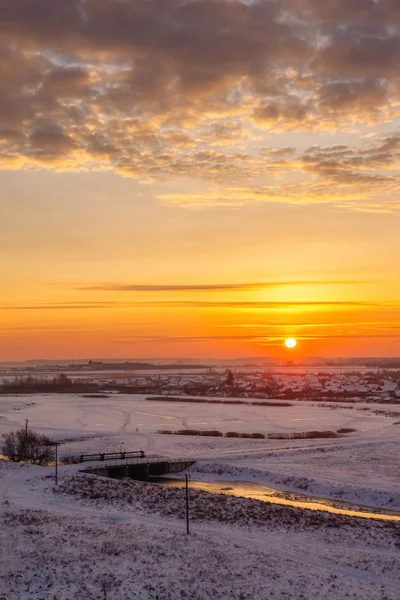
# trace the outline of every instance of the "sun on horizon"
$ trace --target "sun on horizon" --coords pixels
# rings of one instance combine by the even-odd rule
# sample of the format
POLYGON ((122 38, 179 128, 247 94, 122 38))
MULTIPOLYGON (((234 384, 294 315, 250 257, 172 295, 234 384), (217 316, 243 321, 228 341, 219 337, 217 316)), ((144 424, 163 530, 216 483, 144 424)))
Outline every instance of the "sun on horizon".
POLYGON ((297 345, 297 343, 296 339, 292 338, 289 338, 285 340, 284 345, 287 347, 285 348, 291 349, 295 348, 297 345))

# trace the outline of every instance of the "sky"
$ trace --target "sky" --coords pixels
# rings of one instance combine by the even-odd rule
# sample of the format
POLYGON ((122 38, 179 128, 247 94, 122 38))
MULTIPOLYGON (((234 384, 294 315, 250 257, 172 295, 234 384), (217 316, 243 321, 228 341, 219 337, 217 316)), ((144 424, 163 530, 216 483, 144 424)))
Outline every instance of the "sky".
POLYGON ((400 69, 400 2, 396 0, 11 0, 0 0, 0 360, 118 357, 274 357, 291 360, 313 356, 400 356, 400 69), (290 352, 282 343, 288 337, 296 337, 298 346, 290 352))

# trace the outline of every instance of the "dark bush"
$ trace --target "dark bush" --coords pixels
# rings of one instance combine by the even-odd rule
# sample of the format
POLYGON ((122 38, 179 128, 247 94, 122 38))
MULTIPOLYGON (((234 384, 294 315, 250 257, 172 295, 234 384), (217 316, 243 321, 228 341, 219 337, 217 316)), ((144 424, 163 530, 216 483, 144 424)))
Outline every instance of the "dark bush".
POLYGON ((329 438, 336 438, 341 436, 337 433, 332 431, 309 431, 307 432, 280 433, 271 433, 266 436, 270 439, 306 439, 329 438))
POLYGON ((353 428, 341 428, 337 430, 338 435, 339 434, 343 434, 356 432, 357 430, 353 428))
POLYGON ((187 429, 183 430, 172 431, 168 430, 158 430, 157 434, 182 435, 192 436, 215 437, 237 438, 256 439, 265 439, 265 435, 261 433, 250 433, 228 432, 225 434, 217 430, 200 430, 187 429))
POLYGON ((199 430, 186 429, 184 430, 179 430, 172 432, 176 435, 196 436, 199 435, 199 430))
POLYGON ((243 433, 233 432, 229 432, 224 436, 227 437, 233 438, 252 439, 265 439, 265 435, 261 433, 243 433))
POLYGON ((311 431, 309 432, 305 432, 304 437, 307 438, 311 439, 318 438, 334 438, 338 437, 337 433, 336 433, 332 431, 311 431))
POLYGON ((55 455, 54 448, 54 442, 47 437, 30 430, 20 429, 20 430, 3 435, 4 441, 2 448, 2 453, 13 462, 18 462, 26 460, 39 465, 45 464, 53 460, 55 455))

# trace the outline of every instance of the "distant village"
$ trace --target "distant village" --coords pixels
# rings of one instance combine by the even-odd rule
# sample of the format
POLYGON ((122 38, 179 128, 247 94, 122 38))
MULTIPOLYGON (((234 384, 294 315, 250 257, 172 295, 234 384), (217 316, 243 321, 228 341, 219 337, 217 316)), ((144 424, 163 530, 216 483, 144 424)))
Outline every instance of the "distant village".
POLYGON ((180 395, 210 397, 270 399, 351 402, 357 401, 383 403, 400 403, 400 370, 383 370, 360 372, 287 372, 264 369, 259 371, 243 371, 231 369, 219 370, 208 369, 201 373, 179 372, 154 372, 126 373, 122 371, 101 373, 94 372, 77 375, 69 373, 48 374, 36 373, 14 375, 0 380, 0 394, 31 393, 108 393, 152 394, 170 396, 180 395))
MULTIPOLYGON (((132 377, 122 381, 112 383, 118 386, 124 386, 126 391, 132 388, 139 393, 141 389, 147 393, 154 392, 173 395, 177 394, 247 398, 316 400, 317 399, 355 400, 355 399, 389 403, 400 402, 400 373, 388 375, 375 373, 361 374, 339 374, 323 373, 319 374, 309 373, 303 375, 259 372, 251 373, 236 373, 228 370, 221 374, 177 375, 160 374, 132 377)), ((108 384, 104 381, 96 383, 103 386, 108 384)))

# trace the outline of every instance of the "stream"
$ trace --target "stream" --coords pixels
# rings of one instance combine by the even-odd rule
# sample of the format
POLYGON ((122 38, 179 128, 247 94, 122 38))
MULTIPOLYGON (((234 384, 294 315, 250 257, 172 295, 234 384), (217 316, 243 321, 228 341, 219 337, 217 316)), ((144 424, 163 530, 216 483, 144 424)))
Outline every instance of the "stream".
MULTIPOLYGON (((210 482, 189 480, 189 489, 216 494, 221 494, 244 498, 253 499, 264 502, 312 510, 323 511, 355 517, 393 521, 400 521, 400 511, 394 511, 349 503, 332 499, 312 497, 292 492, 284 492, 256 483, 245 481, 216 481, 210 482)), ((154 477, 148 481, 170 488, 185 488, 185 480, 178 478, 154 477)))

